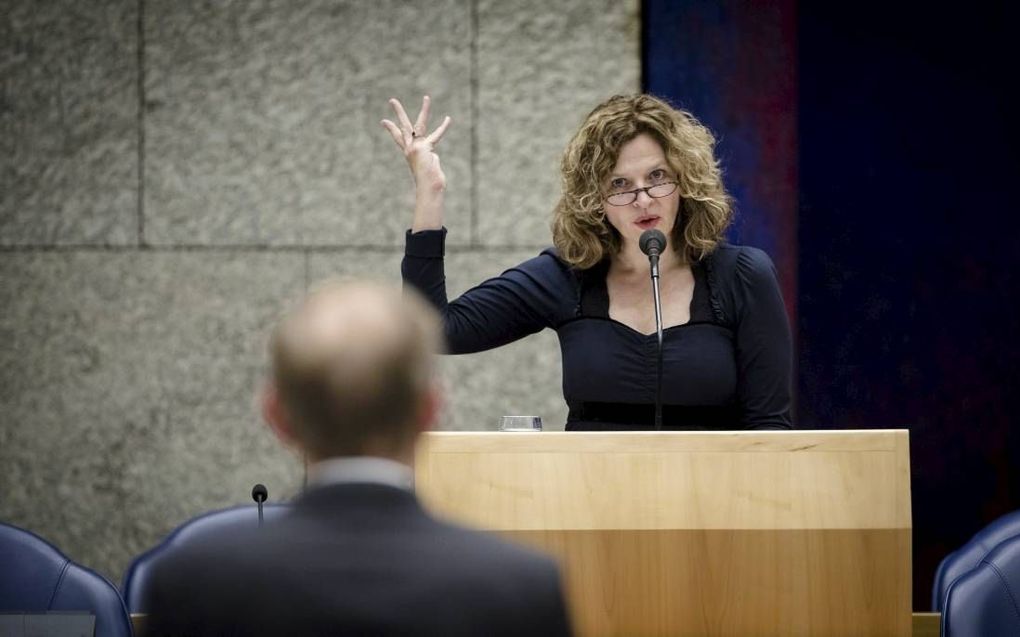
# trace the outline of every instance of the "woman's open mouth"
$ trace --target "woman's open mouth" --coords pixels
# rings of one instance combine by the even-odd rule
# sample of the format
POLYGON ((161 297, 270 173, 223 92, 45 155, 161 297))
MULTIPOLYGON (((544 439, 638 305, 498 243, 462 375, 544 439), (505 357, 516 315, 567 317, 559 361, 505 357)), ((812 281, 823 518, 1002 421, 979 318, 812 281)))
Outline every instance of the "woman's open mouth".
POLYGON ((646 230, 654 227, 658 224, 660 217, 656 215, 647 215, 637 219, 634 223, 643 230, 646 230))

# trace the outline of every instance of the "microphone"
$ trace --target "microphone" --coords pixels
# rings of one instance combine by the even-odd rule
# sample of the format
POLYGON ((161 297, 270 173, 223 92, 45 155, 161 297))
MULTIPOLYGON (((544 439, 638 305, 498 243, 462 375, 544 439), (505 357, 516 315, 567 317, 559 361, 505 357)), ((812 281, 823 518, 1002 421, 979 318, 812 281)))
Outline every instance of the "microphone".
POLYGON ((644 231, 639 238, 639 247, 644 254, 648 255, 653 267, 654 276, 658 278, 658 260, 661 253, 665 248, 666 244, 666 236, 659 230, 654 228, 644 231))
POLYGON ((263 503, 268 499, 268 490, 263 484, 259 483, 254 485, 251 493, 253 500, 257 503, 258 509, 258 525, 260 529, 263 525, 263 503))
POLYGON ((662 404, 661 400, 662 378, 663 334, 662 329, 661 304, 659 286, 659 257, 666 245, 666 236, 659 230, 654 228, 644 231, 639 238, 639 249, 649 257, 653 294, 657 339, 657 376, 654 421, 656 430, 662 430, 662 404))

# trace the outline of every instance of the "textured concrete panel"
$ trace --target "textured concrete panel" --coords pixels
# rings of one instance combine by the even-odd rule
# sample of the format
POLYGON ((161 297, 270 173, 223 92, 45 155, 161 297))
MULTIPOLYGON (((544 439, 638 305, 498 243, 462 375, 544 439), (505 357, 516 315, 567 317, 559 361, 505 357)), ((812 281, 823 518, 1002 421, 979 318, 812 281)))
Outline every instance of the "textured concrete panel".
POLYGON ((280 448, 256 412, 253 395, 263 376, 268 329, 286 303, 304 291, 304 256, 296 254, 58 252, 0 254, 0 491, 0 518, 37 531, 68 552, 70 556, 119 581, 129 559, 161 538, 168 530, 198 512, 235 503, 250 503, 250 490, 255 481, 267 484, 272 501, 296 492, 304 478, 301 459, 280 448))
MULTIPOLYGON (((479 430, 496 429, 501 415, 535 415, 542 416, 546 430, 562 430, 566 419, 566 406, 562 398, 560 349, 555 333, 550 330, 545 331, 496 350, 468 355, 443 357, 441 371, 447 390, 447 402, 440 428, 446 430, 479 430)), ((452 300, 471 287, 535 255, 536 251, 519 251, 484 253, 469 251, 448 253, 446 262, 448 295, 452 300)), ((376 272, 392 282, 399 282, 399 265, 402 255, 398 253, 370 253, 353 251, 313 255, 309 268, 312 280, 333 276, 371 276, 376 272)))
POLYGON ((413 185, 402 155, 379 121, 393 116, 386 99, 396 96, 411 107, 413 119, 425 91, 432 95, 437 123, 445 113, 455 120, 442 144, 444 168, 449 181, 448 210, 454 241, 466 242, 469 231, 470 115, 470 15, 468 0, 409 3, 398 0, 332 2, 311 0, 299 2, 147 3, 145 13, 146 170, 145 195, 145 237, 152 244, 399 245, 411 218, 413 185))
POLYGON ((564 147, 587 113, 602 100, 615 94, 640 91, 639 3, 635 0, 568 0, 551 4, 536 0, 478 0, 478 164, 478 241, 488 245, 546 245, 551 243, 550 215, 560 193, 558 164, 564 147))
POLYGON ((0 24, 0 245, 105 244, 134 244, 137 239, 138 179, 137 0, 100 0, 85 3, 74 0, 4 0, 0 24))

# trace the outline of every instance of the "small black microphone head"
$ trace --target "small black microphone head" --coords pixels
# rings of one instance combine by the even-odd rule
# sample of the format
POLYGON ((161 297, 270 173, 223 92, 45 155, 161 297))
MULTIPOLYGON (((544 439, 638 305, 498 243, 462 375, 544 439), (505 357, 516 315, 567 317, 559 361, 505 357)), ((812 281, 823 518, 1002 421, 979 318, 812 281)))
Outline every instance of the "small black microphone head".
POLYGON ((660 230, 652 228, 645 231, 640 235, 639 242, 639 247, 644 254, 652 256, 654 251, 654 255, 659 255, 666 246, 666 237, 660 230))
POLYGON ((268 492, 266 487, 263 484, 259 483, 253 486, 251 494, 253 499, 256 503, 260 503, 266 501, 268 497, 268 492))

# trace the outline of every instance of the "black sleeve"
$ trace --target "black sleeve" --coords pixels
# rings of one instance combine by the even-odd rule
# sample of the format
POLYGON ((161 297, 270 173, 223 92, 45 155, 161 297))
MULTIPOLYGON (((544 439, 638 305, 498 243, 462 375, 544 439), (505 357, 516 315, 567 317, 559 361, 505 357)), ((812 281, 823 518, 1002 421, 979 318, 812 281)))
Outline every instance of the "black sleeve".
POLYGON ((760 250, 744 247, 738 254, 735 267, 737 308, 735 339, 738 377, 737 398, 743 409, 742 424, 747 429, 791 429, 792 338, 788 319, 778 283, 775 268, 770 258, 760 250))
POLYGON ((543 557, 533 560, 526 575, 522 574, 518 586, 524 586, 525 590, 518 600, 525 600, 522 605, 528 609, 527 613, 518 613, 512 608, 508 608, 512 614, 506 621, 506 627, 511 629, 508 634, 521 635, 539 635, 551 637, 568 637, 573 634, 572 624, 565 596, 559 567, 548 557, 543 557))
POLYGON ((233 565, 218 561, 218 552, 202 545, 170 548, 153 563, 142 606, 146 613, 142 635, 150 637, 237 637, 254 633, 242 624, 249 602, 249 579, 233 565))
POLYGON ((558 569, 554 568, 549 579, 549 592, 547 598, 547 619, 543 628, 545 635, 569 637, 573 632, 569 614, 558 569))
POLYGON ((418 290, 442 314, 448 354, 456 354, 478 352, 503 345, 556 324, 566 308, 571 307, 569 279, 554 256, 544 253, 476 286, 456 299, 448 302, 445 282, 444 257, 446 228, 406 234, 406 252, 400 268, 404 285, 418 290))
POLYGON ((189 573, 194 567, 187 559, 181 560, 173 551, 162 555, 152 566, 142 605, 146 612, 144 635, 148 637, 178 637, 182 635, 195 635, 200 636, 211 634, 210 622, 203 614, 203 600, 206 596, 194 586, 189 586, 189 573))

